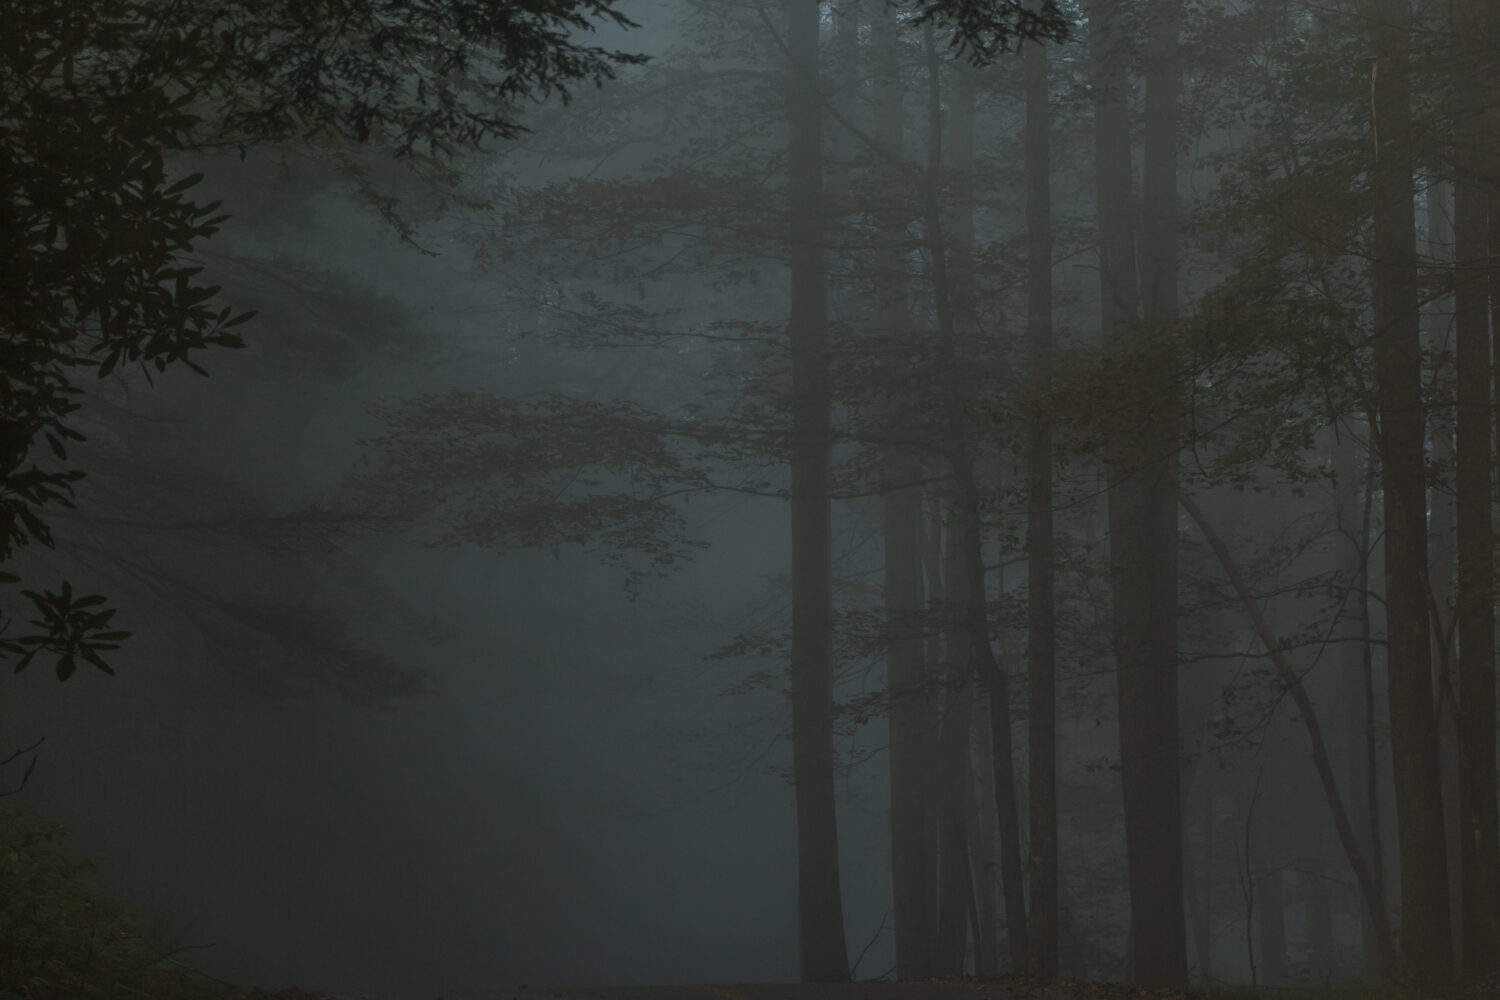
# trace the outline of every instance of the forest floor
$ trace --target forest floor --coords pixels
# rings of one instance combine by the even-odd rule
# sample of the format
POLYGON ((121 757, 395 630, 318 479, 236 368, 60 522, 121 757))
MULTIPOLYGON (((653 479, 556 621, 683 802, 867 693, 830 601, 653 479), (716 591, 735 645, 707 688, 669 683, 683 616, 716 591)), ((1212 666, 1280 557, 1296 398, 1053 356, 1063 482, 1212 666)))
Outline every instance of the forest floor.
MULTIPOLYGON (((664 986, 558 987, 523 986, 477 993, 435 994, 425 1000, 1250 1000, 1255 997, 1279 1000, 1491 1000, 1500 997, 1500 977, 1454 987, 1448 991, 1382 990, 1364 987, 1194 991, 1148 988, 1126 984, 1068 980, 1047 983, 1016 977, 1007 978, 912 981, 873 980, 843 984, 808 984, 798 983, 664 986)), ((292 988, 274 992, 254 990, 225 995, 221 1000, 367 1000, 359 994, 317 994, 292 988)))

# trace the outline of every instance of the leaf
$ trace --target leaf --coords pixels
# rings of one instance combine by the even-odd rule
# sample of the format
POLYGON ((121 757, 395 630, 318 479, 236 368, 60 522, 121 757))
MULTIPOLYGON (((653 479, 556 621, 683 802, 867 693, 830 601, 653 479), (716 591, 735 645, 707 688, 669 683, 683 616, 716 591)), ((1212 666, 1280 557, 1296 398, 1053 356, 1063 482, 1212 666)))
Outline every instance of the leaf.
POLYGON ((105 673, 113 676, 115 672, 102 658, 98 656, 94 649, 86 646, 80 648, 79 652, 85 659, 97 668, 105 673))
POLYGON ((26 652, 18 662, 14 671, 16 673, 22 672, 29 664, 41 647, 37 646, 26 652))
POLYGON ((168 196, 177 194, 199 183, 203 179, 204 175, 201 171, 189 175, 181 179, 164 190, 163 194, 168 196))

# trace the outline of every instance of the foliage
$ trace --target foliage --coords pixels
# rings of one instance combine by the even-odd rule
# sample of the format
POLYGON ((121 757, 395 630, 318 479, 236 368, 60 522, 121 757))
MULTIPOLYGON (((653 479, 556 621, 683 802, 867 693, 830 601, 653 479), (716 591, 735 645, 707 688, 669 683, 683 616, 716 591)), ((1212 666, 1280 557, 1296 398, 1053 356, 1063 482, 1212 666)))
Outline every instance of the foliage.
MULTIPOLYGON (((520 97, 558 92, 566 99, 572 79, 604 80, 616 64, 642 61, 639 57, 576 44, 569 35, 601 18, 630 27, 608 0, 557 0, 517 5, 454 1, 417 5, 379 0, 327 0, 320 2, 169 4, 156 0, 0 0, 0 190, 0 452, 0 564, 27 542, 55 543, 42 510, 49 504, 71 505, 81 470, 65 466, 69 444, 84 439, 68 420, 79 407, 76 379, 82 368, 107 377, 125 362, 161 372, 177 362, 206 375, 191 355, 206 348, 244 346, 234 328, 252 316, 213 302, 219 288, 194 281, 201 270, 184 259, 227 218, 188 196, 202 175, 169 178, 165 154, 213 140, 238 144, 331 133, 366 142, 379 130, 392 130, 398 156, 422 140, 434 155, 522 131, 513 114, 520 97), (51 454, 44 464, 35 453, 44 442, 51 454)), ((77 597, 66 583, 55 591, 27 591, 39 631, 0 640, 0 652, 23 655, 18 670, 40 651, 55 655, 58 678, 68 678, 79 657, 108 672, 102 655, 124 637, 96 595, 77 597)))
POLYGON ((216 140, 234 142, 313 137, 326 130, 360 143, 389 132, 398 156, 409 155, 420 141, 430 154, 449 155, 459 147, 475 147, 486 137, 512 138, 527 130, 518 122, 517 105, 526 99, 557 94, 567 102, 571 81, 588 80, 598 86, 613 76, 615 65, 643 63, 647 57, 575 43, 574 33, 593 30, 598 20, 628 28, 636 25, 616 9, 616 0, 536 0, 523 4, 460 0, 415 4, 397 0, 225 0, 192 6, 192 23, 214 42, 217 72, 210 78, 216 140))
MULTIPOLYGON (((727 489, 753 493, 770 491, 769 483, 715 481, 715 470, 771 447, 735 425, 694 418, 667 419, 628 402, 596 403, 554 393, 532 402, 497 398, 485 392, 452 392, 411 398, 377 407, 375 412, 389 430, 374 440, 373 469, 358 482, 361 509, 409 520, 439 512, 446 526, 433 545, 541 548, 575 544, 601 552, 608 562, 627 566, 631 553, 644 556, 652 571, 662 571, 703 546, 689 535, 680 505, 687 496, 727 489)), ((634 568, 627 577, 633 590, 645 573, 634 568)))
MULTIPOLYGON (((209 346, 242 346, 232 328, 250 315, 208 305, 217 289, 192 282, 198 268, 183 265, 178 255, 216 230, 223 217, 186 197, 197 176, 169 182, 162 152, 177 145, 195 120, 171 85, 204 72, 210 60, 197 35, 178 26, 156 27, 139 20, 140 4, 111 0, 82 11, 68 2, 27 4, 4 15, 12 27, 0 52, 0 173, 8 195, 0 205, 0 494, 0 560, 28 542, 54 543, 41 509, 50 502, 71 506, 73 485, 83 474, 74 468, 40 466, 32 456, 41 438, 57 462, 67 461, 66 442, 83 440, 67 419, 78 408, 75 372, 92 367, 103 378, 125 360, 162 371, 178 360, 200 371, 189 354, 209 346)), ((31 595, 43 631, 6 642, 7 653, 29 648, 23 665, 41 648, 56 653, 59 678, 68 677, 76 654, 103 668, 98 633, 110 631, 107 611, 84 611, 100 602, 63 586, 57 594, 31 595)))
POLYGON ((149 970, 172 949, 139 915, 101 893, 87 876, 93 865, 71 857, 64 848, 66 836, 62 824, 11 809, 0 810, 0 982, 26 1000, 89 1000, 125 995, 127 984, 141 985, 149 970))
POLYGON ((1044 0, 1035 10, 1030 4, 1007 0, 997 3, 992 0, 921 0, 916 5, 916 25, 930 22, 950 26, 953 31, 951 46, 959 57, 967 55, 969 62, 977 67, 992 64, 1004 53, 1018 49, 1023 42, 1064 41, 1069 37, 1071 24, 1053 0, 1044 0))

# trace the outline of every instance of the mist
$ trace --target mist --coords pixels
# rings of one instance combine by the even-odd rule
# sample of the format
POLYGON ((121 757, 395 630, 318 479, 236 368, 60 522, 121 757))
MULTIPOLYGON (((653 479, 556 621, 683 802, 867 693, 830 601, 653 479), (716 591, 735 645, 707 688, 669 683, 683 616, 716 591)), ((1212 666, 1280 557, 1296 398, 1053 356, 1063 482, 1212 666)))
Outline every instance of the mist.
MULTIPOLYGON (((64 464, 10 395, 5 425, 30 442, 7 461, 7 511, 43 507, 14 483, 37 461, 85 470, 67 502, 45 501, 50 538, 14 527, 0 619, 18 642, 31 611, 20 591, 68 581, 117 610, 107 674, 59 629, 4 680, 2 805, 59 821, 100 891, 129 905, 194 982, 399 1000, 513 996, 541 988, 816 983, 1129 983, 1164 988, 1492 988, 1500 875, 1496 872, 1490 300, 1491 94, 1490 41, 1466 41, 1462 17, 1398 3, 1076 6, 939 3, 640 1, 561 26, 560 40, 638 56, 603 75, 512 91, 489 106, 519 127, 402 149, 411 122, 330 88, 330 118, 272 122, 254 82, 184 91, 204 130, 161 146, 167 178, 203 174, 187 193, 228 218, 170 254, 237 314, 245 347, 194 349, 206 376, 136 354, 79 375, 64 464), (1371 60, 1402 76, 1388 93, 1371 60)), ((118 334, 63 291, 85 336, 46 341, 98 362, 118 334)), ((474 102, 506 74, 499 57, 436 74, 474 102)), ((0 317, 8 346, 36 337, 18 305, 0 317)), ((25 1000, 64 993, 0 979, 25 1000)), ((44 33, 16 12, 23 47, 44 33)), ((10 240, 37 256, 57 237, 10 240)), ((8 123, 28 114, 7 82, 8 123)), ((1 163, 46 164, 29 146, 1 163)))

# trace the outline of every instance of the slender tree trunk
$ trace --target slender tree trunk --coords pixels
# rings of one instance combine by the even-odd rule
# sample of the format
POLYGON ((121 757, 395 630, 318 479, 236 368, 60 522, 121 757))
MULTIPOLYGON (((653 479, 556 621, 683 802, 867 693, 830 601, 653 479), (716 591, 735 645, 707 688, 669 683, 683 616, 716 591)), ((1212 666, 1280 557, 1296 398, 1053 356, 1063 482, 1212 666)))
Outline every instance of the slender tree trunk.
MULTIPOLYGON (((1056 781, 1055 634, 1051 427, 1045 416, 1032 416, 1028 430, 1028 636, 1029 864, 1030 912, 1026 969, 1031 975, 1051 980, 1058 975, 1058 826, 1056 781)), ((1049 385, 1053 357, 1052 312, 1049 120, 1046 50, 1041 43, 1032 43, 1024 50, 1026 214, 1028 267, 1027 329, 1032 380, 1038 392, 1049 385)))
MULTIPOLYGON (((1284 778, 1288 761, 1272 750, 1268 769, 1272 778, 1264 785, 1257 822, 1260 828, 1259 849, 1261 872, 1256 891, 1259 938, 1260 984, 1267 986, 1284 985, 1286 974, 1286 907, 1283 872, 1284 848, 1280 834, 1287 819, 1285 798, 1286 786, 1284 778)), ((1273 733, 1268 739, 1277 740, 1278 736, 1273 733)))
POLYGON ((995 813, 988 807, 994 784, 990 718, 986 693, 984 711, 976 712, 973 718, 971 756, 974 761, 974 780, 969 787, 969 803, 971 859, 975 884, 976 906, 976 975, 998 974, 999 968, 997 953, 999 912, 997 906, 998 872, 998 837, 995 813))
POLYGON ((1371 550, 1373 534, 1371 522, 1376 456, 1355 440, 1355 428, 1346 425, 1332 446, 1336 481, 1335 518, 1338 529, 1337 567, 1348 588, 1340 612, 1344 619, 1339 631, 1340 686, 1345 738, 1344 742, 1351 831, 1356 848, 1369 864, 1371 901, 1359 896, 1365 977, 1374 982, 1384 975, 1379 937, 1371 913, 1387 913, 1384 884, 1384 859, 1380 835, 1372 637, 1370 633, 1368 554, 1371 550))
POLYGON ((1407 56, 1410 41, 1408 0, 1371 0, 1371 30, 1374 46, 1371 87, 1374 221, 1374 354, 1381 423, 1379 439, 1384 477, 1385 555, 1390 718, 1402 894, 1401 955, 1409 973, 1425 984, 1440 984, 1450 979, 1452 946, 1437 730, 1432 709, 1427 568, 1424 436, 1412 175, 1413 161, 1407 56))
POLYGON ((1201 872, 1190 878, 1191 866, 1185 866, 1185 890, 1187 895, 1201 990, 1212 988, 1213 976, 1212 966, 1213 832, 1214 819, 1212 774, 1214 769, 1207 766, 1206 761, 1199 760, 1201 815, 1201 872))
MULTIPOLYGON (((942 791, 939 824, 940 836, 936 973, 942 976, 963 974, 970 915, 970 863, 967 839, 966 788, 972 781, 969 752, 971 728, 973 686, 969 662, 971 637, 961 624, 955 623, 948 652, 944 705, 940 735, 941 761, 935 778, 942 791)), ((950 607, 962 607, 965 583, 961 573, 950 570, 947 575, 950 588, 950 607)), ((961 541, 957 535, 949 534, 950 565, 955 567, 961 541)))
POLYGON ((929 494, 924 501, 923 559, 925 585, 924 602, 928 639, 925 645, 927 675, 933 692, 926 727, 928 736, 924 774, 929 790, 929 809, 923 829, 928 866, 924 883, 928 926, 931 930, 932 975, 941 974, 939 932, 942 798, 942 731, 947 679, 945 658, 954 641, 946 615, 947 589, 945 581, 952 567, 945 565, 943 502, 940 497, 929 494))
MULTIPOLYGON (((884 578, 887 628, 890 632, 888 662, 893 909, 898 979, 917 979, 932 976, 932 929, 929 922, 930 862, 925 828, 931 811, 929 756, 930 730, 930 695, 921 638, 921 505, 918 487, 910 486, 888 492, 882 501, 885 548, 884 578)), ((914 482, 919 466, 896 459, 887 467, 893 483, 914 482)))
POLYGON ((828 487, 831 441, 825 285, 822 256, 820 155, 821 111, 818 74, 819 17, 817 0, 786 0, 789 57, 786 98, 791 261, 791 313, 789 325, 793 382, 792 533, 793 584, 791 682, 793 725, 793 764, 798 835, 798 871, 799 955, 802 980, 810 982, 848 981, 849 971, 841 902, 834 786, 831 535, 828 487))
MULTIPOLYGON (((931 695, 922 640, 922 509, 920 489, 912 484, 920 478, 921 460, 909 449, 895 447, 887 458, 887 489, 883 497, 883 529, 885 542, 884 593, 889 640, 888 667, 892 875, 896 971, 898 979, 926 979, 933 974, 933 929, 930 921, 931 859, 926 828, 931 814, 928 748, 931 741, 931 695)), ((875 64, 875 140, 885 160, 894 165, 902 160, 904 126, 897 28, 893 10, 881 10, 873 13, 871 49, 875 64)), ((877 303, 877 326, 893 344, 908 335, 910 324, 905 262, 898 248, 904 237, 905 219, 889 209, 877 217, 881 293, 877 303)), ((893 427, 911 423, 902 414, 891 414, 893 427)))
POLYGON ((1483 175, 1486 146, 1483 85, 1477 68, 1488 63, 1489 26, 1484 0, 1459 0, 1454 9, 1455 26, 1470 65, 1460 78, 1455 118, 1455 300, 1457 427, 1458 630, 1460 639, 1457 692, 1460 753, 1459 838, 1458 866, 1462 873, 1460 897, 1462 969, 1467 975, 1482 976, 1500 968, 1500 848, 1497 844, 1494 578, 1491 503, 1492 434, 1491 343, 1488 302, 1489 254, 1494 235, 1490 232, 1483 175))

